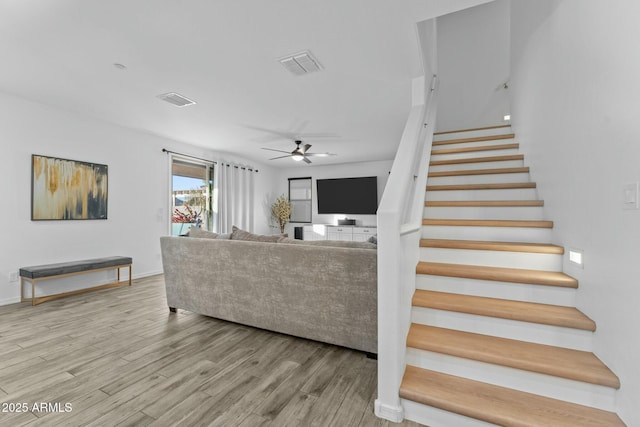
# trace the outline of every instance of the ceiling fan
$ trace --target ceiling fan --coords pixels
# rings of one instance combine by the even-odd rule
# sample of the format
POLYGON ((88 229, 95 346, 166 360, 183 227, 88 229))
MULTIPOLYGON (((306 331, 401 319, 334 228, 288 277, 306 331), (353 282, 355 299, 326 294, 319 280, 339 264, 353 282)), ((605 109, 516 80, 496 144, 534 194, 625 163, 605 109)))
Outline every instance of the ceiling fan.
POLYGON ((267 148, 261 148, 265 150, 278 152, 282 153, 286 153, 286 155, 275 157, 268 160, 272 160, 289 157, 296 161, 303 161, 309 164, 312 163, 307 157, 323 157, 336 156, 336 154, 330 153, 310 153, 307 151, 311 148, 311 144, 305 144, 301 148, 302 140, 295 140, 296 148, 291 152, 286 151, 267 148))

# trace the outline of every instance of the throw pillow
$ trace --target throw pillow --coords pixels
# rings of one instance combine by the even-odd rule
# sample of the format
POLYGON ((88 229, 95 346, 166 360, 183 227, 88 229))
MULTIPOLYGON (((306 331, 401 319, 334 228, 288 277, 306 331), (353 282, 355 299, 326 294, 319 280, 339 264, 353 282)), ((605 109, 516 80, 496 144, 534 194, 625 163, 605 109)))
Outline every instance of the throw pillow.
POLYGON ((278 242, 283 236, 277 235, 261 235, 252 233, 242 230, 235 226, 232 227, 231 240, 239 240, 261 242, 278 242))
POLYGON ((372 243, 377 245, 377 235, 373 235, 375 236, 372 236, 366 241, 372 243))
POLYGON ((214 239, 218 238, 219 234, 217 233, 211 232, 198 227, 191 227, 189 230, 188 235, 189 237, 214 239))

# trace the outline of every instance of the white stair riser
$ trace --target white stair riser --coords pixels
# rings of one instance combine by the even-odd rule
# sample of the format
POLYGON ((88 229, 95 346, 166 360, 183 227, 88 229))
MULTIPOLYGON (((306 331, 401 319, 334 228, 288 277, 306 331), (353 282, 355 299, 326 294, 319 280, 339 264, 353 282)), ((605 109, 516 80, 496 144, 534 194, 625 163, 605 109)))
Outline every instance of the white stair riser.
POLYGON ((575 306, 576 296, 574 288, 569 288, 553 286, 537 285, 491 281, 443 276, 417 274, 416 279, 416 289, 430 290, 496 298, 509 299, 521 301, 568 306, 575 306))
POLYGON ((429 185, 458 185, 498 183, 530 182, 529 173, 506 173, 502 174, 470 175, 433 177, 429 177, 427 183, 429 185))
POLYGON ((529 188, 525 189, 506 189, 484 190, 458 190, 426 191, 426 201, 438 201, 442 200, 459 201, 494 200, 537 200, 538 197, 536 188, 529 188))
POLYGON ((488 423, 478 420, 422 404, 401 398, 401 404, 404 409, 404 415, 405 419, 419 423, 426 426, 435 427, 495 427, 496 425, 488 423))
POLYGON ((424 218, 461 219, 494 219, 517 220, 544 220, 543 207, 535 206, 483 207, 485 206, 457 206, 453 207, 449 206, 429 206, 424 208, 423 215, 424 218))
POLYGON ((549 271, 562 271, 563 255, 557 254, 546 254, 521 252, 458 249, 436 248, 428 248, 420 247, 420 260, 422 261, 457 264, 480 265, 498 267, 530 269, 537 269, 549 271))
POLYGON ((422 238, 465 240, 480 240, 506 242, 516 242, 547 243, 551 242, 551 229, 545 228, 504 227, 461 226, 444 226, 428 225, 422 227, 422 238))
POLYGON ((513 132, 510 126, 506 127, 487 129, 481 130, 465 131, 455 132, 444 134, 434 135, 434 140, 439 141, 444 140, 448 140, 466 138, 479 137, 484 136, 503 135, 513 133, 513 132))
MULTIPOLYGON (((439 145, 433 145, 431 150, 436 150, 450 148, 460 148, 479 147, 495 145, 508 144, 517 142, 512 138, 507 139, 495 139, 482 141, 478 141, 458 143, 447 144, 439 145)), ((450 140, 455 138, 446 138, 450 140)))
POLYGON ((430 157, 430 161, 448 160, 461 159, 465 158, 478 157, 488 157, 521 154, 517 148, 507 148, 487 150, 464 152, 444 153, 438 154, 436 148, 445 148, 443 147, 435 147, 430 157))
POLYGON ((527 337, 527 341, 541 344, 568 348, 585 351, 593 351, 593 333, 588 331, 506 319, 498 318, 413 306, 411 319, 413 323, 433 326, 517 340, 522 340, 522 337, 527 337))
POLYGON ((615 411, 615 389, 588 383, 497 365, 408 347, 406 356, 407 364, 425 369, 436 371, 526 392, 610 411, 615 411))
POLYGON ((524 166, 524 160, 500 160, 502 161, 484 162, 462 163, 458 164, 440 165, 429 165, 429 172, 448 171, 458 170, 485 169, 505 168, 520 167, 524 166))

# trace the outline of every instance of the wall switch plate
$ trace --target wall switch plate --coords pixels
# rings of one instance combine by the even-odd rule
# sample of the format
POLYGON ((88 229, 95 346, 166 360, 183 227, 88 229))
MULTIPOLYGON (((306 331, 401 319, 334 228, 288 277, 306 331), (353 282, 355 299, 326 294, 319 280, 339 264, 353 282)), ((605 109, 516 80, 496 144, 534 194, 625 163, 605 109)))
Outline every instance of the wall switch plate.
POLYGON ((9 275, 9 281, 13 283, 18 281, 18 273, 16 272, 11 272, 9 275))
POLYGON ((629 183, 624 185, 623 190, 623 209, 630 210, 636 209, 640 209, 639 194, 638 192, 639 184, 640 183, 637 182, 633 183, 629 183))

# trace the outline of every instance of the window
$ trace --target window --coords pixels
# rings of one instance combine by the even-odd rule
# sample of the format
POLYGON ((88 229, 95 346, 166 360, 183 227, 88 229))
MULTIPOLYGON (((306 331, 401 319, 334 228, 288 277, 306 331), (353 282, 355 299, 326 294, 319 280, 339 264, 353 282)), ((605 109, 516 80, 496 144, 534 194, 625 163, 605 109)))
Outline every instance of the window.
POLYGON ((191 226, 198 226, 208 230, 212 229, 212 210, 213 164, 204 162, 189 161, 174 155, 171 165, 172 174, 171 191, 171 235, 175 236, 185 234, 191 226))
POLYGON ((311 177, 306 177, 304 178, 289 178, 289 199, 291 203, 291 211, 290 222, 305 223, 312 223, 312 181, 311 177))

